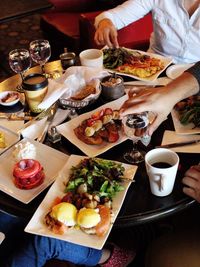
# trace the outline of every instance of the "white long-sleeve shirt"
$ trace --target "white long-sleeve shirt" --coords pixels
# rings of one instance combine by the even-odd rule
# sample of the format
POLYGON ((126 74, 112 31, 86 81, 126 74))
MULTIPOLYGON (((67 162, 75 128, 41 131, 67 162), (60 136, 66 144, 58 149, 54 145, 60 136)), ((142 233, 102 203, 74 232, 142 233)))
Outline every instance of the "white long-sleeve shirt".
MULTIPOLYGON (((141 18, 150 12, 152 13, 154 31, 151 36, 150 41, 150 46, 149 51, 166 56, 170 56, 174 59, 174 63, 191 63, 200 61, 200 5, 190 17, 184 6, 184 0, 134 0, 129 0, 115 8, 104 12, 97 16, 95 20, 96 27, 101 19, 105 18, 109 18, 118 30, 141 18)), ((185 0, 186 1, 192 1, 190 0, 185 0)))

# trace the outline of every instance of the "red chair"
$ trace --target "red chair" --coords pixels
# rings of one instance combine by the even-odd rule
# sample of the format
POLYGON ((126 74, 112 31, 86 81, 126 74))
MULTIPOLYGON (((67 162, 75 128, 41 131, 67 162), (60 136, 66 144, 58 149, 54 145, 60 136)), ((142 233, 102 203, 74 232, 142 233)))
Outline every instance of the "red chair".
MULTIPOLYGON (((94 42, 94 35, 95 29, 93 24, 95 16, 104 10, 115 6, 125 1, 123 0, 49 0, 54 6, 54 8, 45 12, 41 17, 41 28, 43 31, 45 39, 46 37, 50 42, 52 49, 53 59, 57 59, 59 54, 63 52, 64 47, 67 47, 69 51, 73 51, 77 53, 87 48, 98 47, 94 42)), ((151 18, 150 14, 136 22, 131 24, 123 29, 119 30, 119 42, 121 46, 145 50, 148 47, 150 34, 153 30, 151 18)))

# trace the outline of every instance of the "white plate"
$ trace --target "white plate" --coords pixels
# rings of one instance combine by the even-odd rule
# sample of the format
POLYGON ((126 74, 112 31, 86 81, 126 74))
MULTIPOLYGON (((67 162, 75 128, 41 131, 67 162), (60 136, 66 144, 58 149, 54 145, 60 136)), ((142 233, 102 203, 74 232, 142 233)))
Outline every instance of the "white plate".
POLYGON ((0 93, 0 104, 4 106, 12 106, 16 104, 20 99, 20 94, 18 92, 8 91, 4 91, 0 93), (14 93, 18 95, 18 98, 10 102, 3 102, 2 99, 4 98, 9 94, 11 93, 14 93))
MULTIPOLYGON (((69 179, 70 168, 78 164, 81 160, 85 158, 84 156, 71 155, 63 169, 43 200, 28 224, 25 229, 25 231, 34 234, 55 238, 73 243, 98 249, 102 248, 111 230, 113 224, 110 225, 110 228, 106 236, 100 237, 95 236, 97 235, 89 235, 83 232, 79 229, 72 229, 68 230, 65 234, 61 235, 55 234, 49 230, 43 222, 45 216, 50 209, 52 204, 56 197, 60 197, 64 196, 64 191, 65 187, 64 183, 69 179)), ((113 211, 114 215, 113 218, 113 222, 114 222, 119 212, 125 197, 128 189, 131 183, 132 182, 128 180, 123 182, 124 190, 120 192, 118 192, 113 200, 113 211)), ((126 170, 124 176, 128 178, 133 179, 137 169, 137 166, 125 164, 123 164, 126 170)))
POLYGON ((200 134, 200 128, 198 127, 194 128, 194 124, 192 123, 190 123, 186 125, 181 124, 180 119, 180 117, 179 112, 174 109, 173 109, 171 113, 174 126, 175 130, 177 134, 186 134, 184 135, 191 134, 200 134))
POLYGON ((127 98, 127 95, 124 96, 114 101, 108 103, 98 108, 97 109, 87 113, 85 113, 65 123, 58 126, 57 125, 57 130, 66 138, 72 143, 78 147, 81 150, 88 156, 90 157, 94 157, 101 154, 124 141, 128 139, 127 138, 120 130, 119 134, 120 136, 117 142, 113 143, 104 142, 100 145, 90 145, 86 144, 80 140, 78 139, 73 130, 74 129, 83 121, 89 118, 94 113, 98 110, 104 109, 104 108, 108 107, 113 109, 113 110, 117 109, 117 111, 127 98))
MULTIPOLYGON (((200 138, 200 136, 198 135, 183 135, 177 134, 173 131, 166 130, 164 133, 162 141, 162 145, 164 145, 172 143, 178 143, 186 141, 199 140, 200 138)), ((183 146, 171 148, 170 149, 178 153, 199 153, 200 151, 200 144, 198 143, 199 144, 194 144, 183 146)))
MULTIPOLYGON (((18 189, 13 182, 13 178, 12 173, 14 164, 16 163, 12 155, 14 148, 14 146, 9 149, 3 153, 0 157, 0 190, 11 196, 16 199, 26 204, 32 200, 47 187, 55 180, 57 174, 67 161, 68 156, 56 150, 41 143, 31 140, 27 140, 35 145, 37 154, 36 159, 40 162, 44 169, 45 177, 44 182, 36 188, 29 190, 18 189)), ((28 139, 24 139, 19 142, 24 142, 28 139)))
POLYGON ((173 65, 167 68, 166 73, 167 76, 172 79, 176 79, 178 77, 185 71, 194 65, 195 64, 175 64, 177 65, 173 65))
POLYGON ((3 126, 0 126, 0 132, 4 134, 5 138, 6 147, 4 148, 0 148, 0 156, 5 150, 9 149, 9 148, 20 140, 20 138, 19 134, 16 133, 3 126))
POLYGON ((172 63, 172 58, 168 58, 157 54, 151 53, 146 52, 138 50, 134 50, 128 49, 126 47, 126 50, 137 52, 138 52, 144 55, 150 55, 148 56, 153 57, 159 59, 163 62, 164 68, 153 75, 149 77, 143 78, 141 78, 137 76, 120 72, 118 72, 112 69, 106 69, 110 72, 119 73, 117 74, 127 76, 133 78, 137 80, 146 81, 152 82, 156 80, 161 73, 172 63))

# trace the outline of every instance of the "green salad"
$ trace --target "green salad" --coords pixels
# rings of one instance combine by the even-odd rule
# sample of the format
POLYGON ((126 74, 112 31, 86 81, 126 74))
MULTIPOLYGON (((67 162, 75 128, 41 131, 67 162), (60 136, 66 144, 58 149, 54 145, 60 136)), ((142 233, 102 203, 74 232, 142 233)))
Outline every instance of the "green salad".
POLYGON ((125 170, 121 163, 114 162, 114 161, 95 158, 86 158, 80 162, 77 166, 72 166, 69 181, 66 187, 65 192, 77 192, 77 190, 81 185, 85 185, 87 188, 87 193, 92 194, 97 194, 100 198, 104 197, 108 198, 112 200, 116 193, 123 190, 125 188, 121 184, 122 179, 124 175, 123 175, 125 170))

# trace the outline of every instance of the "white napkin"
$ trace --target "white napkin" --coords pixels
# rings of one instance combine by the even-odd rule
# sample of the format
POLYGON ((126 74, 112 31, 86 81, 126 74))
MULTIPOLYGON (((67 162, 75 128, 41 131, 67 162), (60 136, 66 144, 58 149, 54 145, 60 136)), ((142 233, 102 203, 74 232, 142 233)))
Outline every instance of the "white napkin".
MULTIPOLYGON (((47 119, 47 117, 44 118, 38 121, 35 121, 29 126, 27 128, 25 123, 24 128, 21 129, 20 132, 24 138, 34 139, 38 138, 43 131, 45 127, 47 119)), ((56 126, 63 122, 67 117, 69 114, 70 110, 66 110, 60 109, 58 108, 56 113, 54 117, 52 123, 51 121, 50 127, 52 126, 56 126)))
POLYGON ((51 79, 49 79, 48 91, 45 97, 38 107, 42 109, 45 109, 49 107, 55 102, 64 94, 65 94, 65 98, 69 98, 74 92, 74 90, 78 90, 82 85, 82 87, 89 82, 93 80, 102 78, 110 74, 106 71, 88 67, 80 66, 73 66, 69 68, 68 68, 63 75, 59 78, 55 80, 51 79), (77 89, 77 85, 78 83, 78 87, 77 89))
MULTIPOLYGON (((170 144, 171 143, 187 141, 193 140, 200 139, 200 135, 180 135, 175 133, 177 132, 173 131, 169 131, 167 129, 164 133, 162 141, 162 145, 170 144)), ((200 144, 193 144, 191 145, 183 146, 179 147, 171 148, 170 149, 176 152, 185 153, 200 153, 200 144)))

